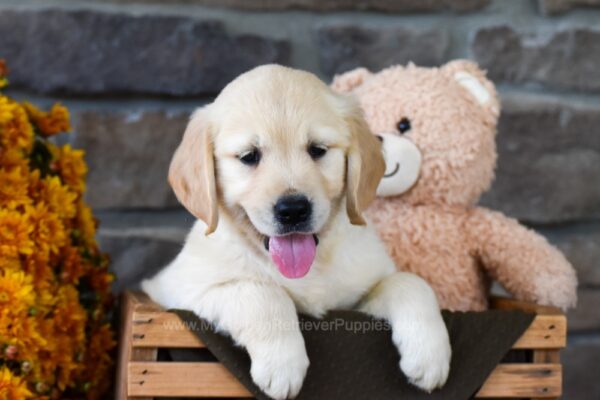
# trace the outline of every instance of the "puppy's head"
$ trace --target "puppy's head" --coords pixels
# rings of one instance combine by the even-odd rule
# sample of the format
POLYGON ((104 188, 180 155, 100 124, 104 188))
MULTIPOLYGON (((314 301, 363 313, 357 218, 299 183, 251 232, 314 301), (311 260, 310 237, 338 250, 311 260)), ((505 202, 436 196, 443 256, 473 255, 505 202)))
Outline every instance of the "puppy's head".
POLYGON ((263 242, 286 277, 299 277, 306 273, 312 262, 319 233, 340 209, 345 200, 347 214, 352 224, 365 224, 361 212, 372 200, 385 168, 379 141, 371 134, 356 103, 348 97, 334 93, 312 74, 279 66, 272 65, 259 67, 240 76, 226 87, 213 103, 196 111, 192 117, 170 167, 169 180, 178 198, 190 212, 207 224, 207 235, 216 229, 219 212, 230 214, 242 227, 246 221, 257 241, 263 242), (283 259, 282 264, 296 263, 287 270, 277 262, 276 255, 283 259))

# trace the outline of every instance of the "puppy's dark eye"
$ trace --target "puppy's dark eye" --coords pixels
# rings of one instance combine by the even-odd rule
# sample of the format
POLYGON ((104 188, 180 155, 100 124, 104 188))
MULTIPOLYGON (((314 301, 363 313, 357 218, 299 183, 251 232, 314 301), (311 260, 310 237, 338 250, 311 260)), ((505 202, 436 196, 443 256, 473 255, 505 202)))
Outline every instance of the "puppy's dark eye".
POLYGON ((397 127, 400 133, 402 134, 410 130, 411 128, 411 123, 409 119, 405 117, 404 117, 397 123, 397 127))
POLYGON ((239 156, 239 160, 244 164, 246 165, 253 166, 257 165, 260 161, 261 157, 261 153, 258 149, 254 149, 252 150, 244 153, 239 156))
POLYGON ((308 152, 310 156, 314 159, 318 159, 322 157, 326 154, 327 150, 328 149, 324 146, 311 144, 308 148, 308 152))

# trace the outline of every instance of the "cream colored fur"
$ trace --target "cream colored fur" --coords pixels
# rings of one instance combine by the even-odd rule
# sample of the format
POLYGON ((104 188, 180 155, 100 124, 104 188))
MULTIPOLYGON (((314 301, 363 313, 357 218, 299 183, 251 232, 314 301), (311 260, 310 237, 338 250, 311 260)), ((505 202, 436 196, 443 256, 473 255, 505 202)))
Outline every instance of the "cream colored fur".
POLYGON ((384 168, 379 142, 370 133, 357 106, 349 97, 336 94, 311 74, 278 66, 263 66, 244 74, 227 86, 214 103, 195 113, 173 162, 170 179, 179 198, 198 218, 178 257, 156 276, 142 283, 143 290, 164 307, 189 309, 216 325, 217 329, 228 334, 250 354, 252 379, 265 393, 276 399, 292 398, 299 392, 309 364, 303 339, 298 326, 297 311, 318 317, 333 309, 359 309, 389 321, 393 329, 393 339, 401 355, 400 367, 412 383, 428 391, 443 385, 447 377, 451 353, 448 335, 433 291, 423 280, 412 274, 398 272, 373 230, 364 224, 362 210, 370 203, 384 168), (314 232, 320 239, 312 269, 304 278, 292 280, 282 276, 263 247, 263 238, 275 234, 272 210, 277 197, 290 192, 304 193, 312 200, 315 211, 314 232), (262 159, 256 168, 240 163, 239 156, 253 147, 261 148, 262 159), (307 146, 315 141, 329 149, 323 158, 314 161, 307 154, 307 146))

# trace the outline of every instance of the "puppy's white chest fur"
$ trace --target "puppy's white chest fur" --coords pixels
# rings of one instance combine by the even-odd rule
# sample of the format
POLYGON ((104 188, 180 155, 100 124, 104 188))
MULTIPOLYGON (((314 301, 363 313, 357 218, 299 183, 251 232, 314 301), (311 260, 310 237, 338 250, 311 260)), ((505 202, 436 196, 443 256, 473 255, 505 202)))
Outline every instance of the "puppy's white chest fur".
POLYGON ((369 227, 359 227, 343 222, 338 224, 335 232, 331 232, 319 245, 316 261, 311 270, 304 278, 295 280, 287 279, 280 275, 275 266, 271 264, 270 268, 275 272, 277 281, 286 289, 294 301, 298 311, 320 316, 332 309, 346 309, 353 308, 360 299, 379 281, 395 271, 394 265, 385 257, 380 256, 386 251, 369 227))
POLYGON ((190 232, 183 250, 174 261, 154 277, 142 283, 143 289, 156 301, 168 308, 185 308, 201 299, 205 293, 220 286, 241 281, 254 282, 281 286, 294 302, 298 311, 316 316, 320 316, 332 309, 353 307, 370 288, 383 278, 394 272, 395 267, 387 257, 380 257, 386 252, 371 228, 351 225, 347 220, 341 223, 321 241, 317 249, 317 257, 309 273, 301 279, 288 279, 279 272, 265 250, 258 254, 239 243, 242 238, 229 221, 223 221, 211 236, 204 236, 205 224, 199 220, 190 232))

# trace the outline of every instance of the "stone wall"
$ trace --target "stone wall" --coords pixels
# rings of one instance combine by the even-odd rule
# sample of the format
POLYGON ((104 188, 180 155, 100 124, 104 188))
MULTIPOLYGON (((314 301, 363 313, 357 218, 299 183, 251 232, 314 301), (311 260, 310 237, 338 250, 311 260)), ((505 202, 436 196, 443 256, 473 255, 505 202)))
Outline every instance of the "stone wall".
POLYGON ((232 78, 255 65, 277 62, 313 71, 328 81, 334 74, 362 64, 375 70, 394 63, 440 64, 452 58, 470 58, 479 62, 497 84, 504 104, 498 140, 500 156, 496 183, 482 203, 518 218, 541 232, 564 251, 577 268, 580 280, 579 307, 570 314, 570 347, 564 352, 566 393, 568 399, 600 399, 600 385, 594 365, 600 357, 600 154, 600 0, 487 1, 483 0, 177 0, 162 2, 155 0, 84 1, 80 0, 0 0, 0 57, 6 58, 11 69, 11 94, 46 104, 58 99, 71 108, 76 132, 64 139, 86 150, 90 166, 88 198, 101 220, 100 239, 119 276, 118 289, 133 285, 145 274, 152 274, 176 254, 193 219, 180 208, 165 181, 167 166, 191 110, 208 101, 232 78))

